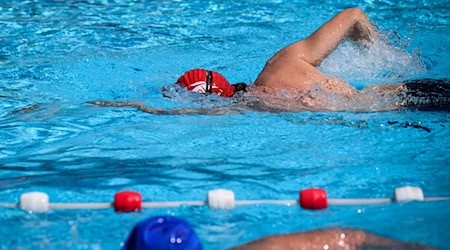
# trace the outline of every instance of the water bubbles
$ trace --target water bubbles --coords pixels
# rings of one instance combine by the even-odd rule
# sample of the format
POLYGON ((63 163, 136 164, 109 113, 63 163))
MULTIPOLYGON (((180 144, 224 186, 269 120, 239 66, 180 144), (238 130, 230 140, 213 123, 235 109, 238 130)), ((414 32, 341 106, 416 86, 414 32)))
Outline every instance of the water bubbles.
POLYGON ((349 82, 353 82, 363 84, 363 88, 368 83, 380 83, 384 82, 395 81, 426 72, 426 67, 421 58, 420 53, 417 49, 411 54, 403 48, 394 46, 382 40, 368 46, 368 48, 362 48, 349 42, 344 43, 331 55, 321 64, 320 69, 325 73, 331 76, 338 76, 349 82))

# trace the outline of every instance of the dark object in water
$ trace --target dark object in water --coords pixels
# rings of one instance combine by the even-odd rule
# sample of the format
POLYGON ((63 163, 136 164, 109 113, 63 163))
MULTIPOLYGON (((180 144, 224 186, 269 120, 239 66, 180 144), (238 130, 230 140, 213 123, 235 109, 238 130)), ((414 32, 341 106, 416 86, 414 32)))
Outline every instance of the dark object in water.
POLYGON ((15 114, 27 112, 35 110, 41 107, 39 106, 41 105, 32 105, 34 106, 30 106, 26 107, 11 111, 9 114, 13 115, 15 114))
POLYGON ((406 102, 405 106, 415 108, 419 110, 430 111, 445 111, 450 112, 450 79, 419 79, 405 82, 407 88, 405 100, 406 102))

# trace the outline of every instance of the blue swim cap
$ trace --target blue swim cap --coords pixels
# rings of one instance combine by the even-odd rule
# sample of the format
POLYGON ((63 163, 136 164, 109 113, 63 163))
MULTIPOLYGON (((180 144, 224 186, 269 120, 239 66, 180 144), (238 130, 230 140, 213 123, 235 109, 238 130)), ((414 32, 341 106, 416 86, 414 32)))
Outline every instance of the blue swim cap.
POLYGON ((124 246, 123 250, 149 250, 153 249, 162 250, 168 249, 181 250, 202 250, 202 246, 200 241, 194 230, 192 228, 186 221, 175 217, 167 216, 157 216, 145 220, 137 224, 133 229, 124 246))

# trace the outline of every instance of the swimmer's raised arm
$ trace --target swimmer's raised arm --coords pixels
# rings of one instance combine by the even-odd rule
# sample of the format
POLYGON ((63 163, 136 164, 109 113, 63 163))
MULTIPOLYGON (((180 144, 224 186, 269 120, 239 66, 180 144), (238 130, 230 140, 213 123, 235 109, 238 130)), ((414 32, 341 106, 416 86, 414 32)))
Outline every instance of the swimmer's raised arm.
POLYGON ((231 107, 223 107, 207 109, 195 109, 191 108, 175 109, 170 109, 164 110, 152 108, 144 105, 144 104, 136 102, 112 101, 90 101, 86 103, 102 106, 119 107, 133 107, 145 112, 152 114, 169 115, 193 114, 206 115, 223 115, 236 114, 240 114, 245 113, 243 109, 231 107))
POLYGON ((433 248, 414 243, 409 243, 378 236, 362 230, 340 229, 327 229, 325 230, 317 230, 306 232, 271 236, 259 239, 243 245, 234 248, 231 250, 267 250, 286 249, 307 250, 340 249, 376 248, 401 249, 433 249, 433 248))
POLYGON ((314 66, 318 66, 344 39, 351 39, 355 41, 372 41, 378 38, 378 32, 371 24, 366 14, 360 8, 351 8, 343 11, 338 14, 323 25, 307 38, 286 47, 289 53, 296 53, 305 61, 314 66))

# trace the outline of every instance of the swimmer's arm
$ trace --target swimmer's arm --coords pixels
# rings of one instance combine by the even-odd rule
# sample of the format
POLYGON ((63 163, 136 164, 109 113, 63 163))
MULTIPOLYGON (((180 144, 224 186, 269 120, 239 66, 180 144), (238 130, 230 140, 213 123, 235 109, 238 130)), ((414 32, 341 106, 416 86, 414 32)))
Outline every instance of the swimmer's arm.
POLYGON ((297 53, 300 58, 314 66, 318 66, 342 41, 348 38, 357 41, 373 41, 377 39, 378 35, 377 30, 373 27, 365 13, 360 8, 351 8, 343 11, 338 14, 305 39, 289 46, 287 49, 292 48, 294 53, 297 53))
POLYGON ((433 249, 426 246, 413 243, 408 243, 394 240, 375 235, 362 230, 338 229, 327 229, 325 230, 316 230, 308 232, 270 236, 233 248, 232 250, 255 250, 296 249, 300 250, 305 249, 312 250, 316 249, 320 250, 327 249, 346 249, 369 248, 409 249, 433 249))
POLYGON ((226 107, 215 108, 207 109, 195 109, 191 108, 175 109, 170 109, 164 110, 152 108, 144 105, 144 104, 136 102, 111 101, 110 101, 90 101, 86 103, 102 106, 119 107, 133 107, 145 112, 152 114, 169 115, 191 114, 208 115, 219 115, 236 114, 240 114, 244 113, 244 110, 240 108, 226 107))

